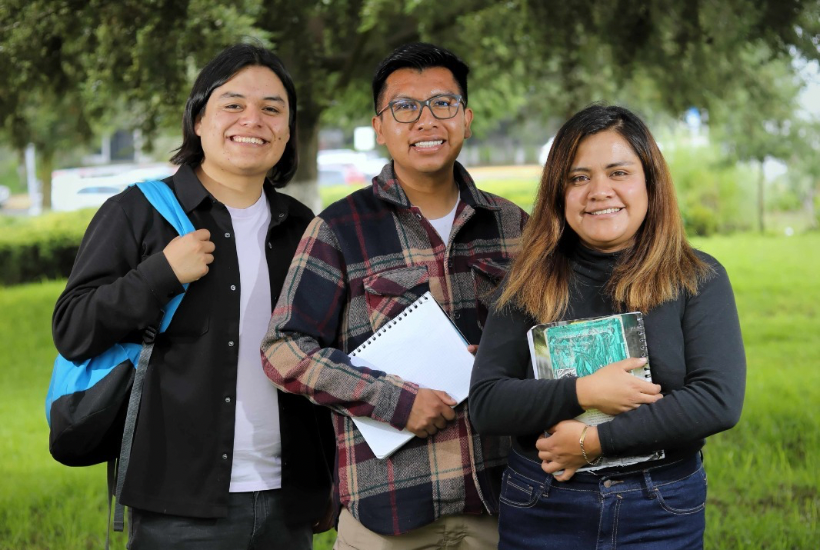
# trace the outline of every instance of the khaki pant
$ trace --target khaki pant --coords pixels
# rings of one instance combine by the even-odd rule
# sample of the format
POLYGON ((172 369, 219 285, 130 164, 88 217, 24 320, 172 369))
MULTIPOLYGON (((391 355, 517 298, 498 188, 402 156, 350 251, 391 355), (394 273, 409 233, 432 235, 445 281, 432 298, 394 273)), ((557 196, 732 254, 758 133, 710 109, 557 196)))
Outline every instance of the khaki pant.
POLYGON ((398 536, 386 536, 375 533, 366 528, 351 515, 347 509, 343 508, 339 519, 337 539, 333 550, 433 550, 444 549, 467 550, 496 550, 498 545, 498 518, 486 514, 478 515, 461 515, 445 516, 428 525, 398 536))

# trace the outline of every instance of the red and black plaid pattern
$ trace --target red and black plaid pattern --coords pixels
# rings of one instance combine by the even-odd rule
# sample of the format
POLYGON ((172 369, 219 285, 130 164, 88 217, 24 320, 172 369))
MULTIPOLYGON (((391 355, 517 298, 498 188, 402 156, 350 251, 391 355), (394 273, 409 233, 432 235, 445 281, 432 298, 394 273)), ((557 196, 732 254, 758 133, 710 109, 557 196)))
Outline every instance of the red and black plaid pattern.
POLYGON ((431 438, 415 438, 387 459, 377 460, 349 417, 365 415, 404 429, 418 386, 391 374, 350 365, 348 354, 428 289, 471 343, 478 345, 491 292, 502 279, 519 245, 527 214, 508 200, 478 190, 462 165, 456 164, 455 173, 460 189, 460 201, 449 240, 445 243, 407 198, 388 164, 372 186, 355 192, 327 208, 310 224, 300 243, 262 345, 264 369, 270 379, 284 391, 303 395, 333 410, 337 440, 337 490, 341 503, 365 526, 378 533, 396 535, 433 522, 442 515, 496 511, 496 484, 506 461, 509 439, 478 436, 469 422, 466 402, 456 408, 457 420, 431 438))

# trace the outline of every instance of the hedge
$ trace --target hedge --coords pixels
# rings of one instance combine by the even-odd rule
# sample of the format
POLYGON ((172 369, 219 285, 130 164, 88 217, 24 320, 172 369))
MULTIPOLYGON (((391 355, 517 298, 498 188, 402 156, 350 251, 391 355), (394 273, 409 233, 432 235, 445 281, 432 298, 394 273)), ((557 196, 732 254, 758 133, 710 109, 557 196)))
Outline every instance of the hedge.
POLYGON ((93 208, 75 212, 59 213, 51 213, 32 218, 0 216, 0 285, 6 286, 46 279, 66 278, 70 272, 84 233, 95 212, 93 208))

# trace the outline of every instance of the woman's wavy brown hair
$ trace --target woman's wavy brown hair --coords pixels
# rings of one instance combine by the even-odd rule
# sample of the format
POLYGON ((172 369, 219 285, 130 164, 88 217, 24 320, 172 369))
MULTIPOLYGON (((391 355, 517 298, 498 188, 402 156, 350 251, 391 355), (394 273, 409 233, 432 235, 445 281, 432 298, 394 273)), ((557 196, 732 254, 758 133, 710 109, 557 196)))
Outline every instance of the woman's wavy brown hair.
POLYGON ((647 311, 667 301, 675 299, 682 290, 695 294, 701 280, 711 272, 711 268, 697 257, 687 241, 668 167, 650 131, 638 117, 625 108, 594 104, 580 111, 564 124, 555 137, 542 176, 533 210, 522 237, 522 248, 512 266, 504 289, 495 307, 499 309, 507 305, 516 305, 542 323, 558 320, 567 310, 572 273, 569 258, 579 243, 578 236, 565 221, 565 195, 570 169, 580 143, 588 136, 604 131, 615 131, 629 143, 641 161, 646 179, 648 206, 646 217, 634 237, 632 245, 621 253, 606 289, 616 309, 647 311))

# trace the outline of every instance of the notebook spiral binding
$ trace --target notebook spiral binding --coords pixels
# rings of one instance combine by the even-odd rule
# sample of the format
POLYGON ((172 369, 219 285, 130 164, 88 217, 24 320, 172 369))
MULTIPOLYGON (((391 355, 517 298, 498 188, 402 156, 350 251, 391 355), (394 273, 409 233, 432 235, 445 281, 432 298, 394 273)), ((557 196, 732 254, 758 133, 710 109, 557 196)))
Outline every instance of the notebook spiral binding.
MULTIPOLYGON (((648 349, 642 312, 637 312, 636 318, 639 331, 641 357, 648 358, 648 349)), ((651 381, 651 371, 648 361, 643 370, 643 377, 646 379, 651 381)))
POLYGON ((422 301, 426 301, 432 297, 427 293, 426 293, 417 300, 408 306, 400 313, 396 317, 389 321, 363 343, 350 353, 351 356, 355 356, 363 350, 369 345, 375 342, 377 338, 378 338, 384 334, 391 328, 395 326, 403 319, 410 315, 413 311, 417 309, 422 301))

